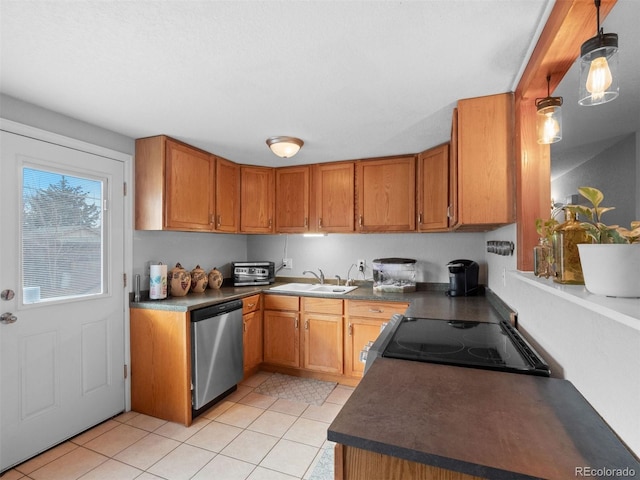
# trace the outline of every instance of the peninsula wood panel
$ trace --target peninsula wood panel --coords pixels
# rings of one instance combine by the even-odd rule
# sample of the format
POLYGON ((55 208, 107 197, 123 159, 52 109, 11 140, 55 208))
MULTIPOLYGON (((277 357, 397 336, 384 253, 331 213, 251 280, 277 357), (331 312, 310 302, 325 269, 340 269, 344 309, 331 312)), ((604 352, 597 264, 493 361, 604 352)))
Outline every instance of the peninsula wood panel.
POLYGON ((306 166, 297 166, 295 167, 283 167, 276 169, 276 231, 284 233, 299 233, 309 231, 309 202, 310 180, 310 167, 306 166))
POLYGON ((415 230, 415 176, 416 162, 415 155, 391 157, 377 160, 361 160, 356 162, 356 184, 357 230, 361 232, 399 232, 415 230))
POLYGON ((133 411, 183 424, 187 426, 191 424, 191 394, 190 323, 188 313, 140 309, 130 309, 131 390, 131 402, 133 411))
POLYGON ((349 233, 354 231, 355 162, 339 162, 337 163, 318 164, 313 166, 312 175, 313 188, 312 193, 313 204, 312 228, 321 232, 341 233, 339 232, 349 233))
POLYGON ((235 233, 239 231, 240 227, 240 165, 220 157, 216 157, 216 204, 215 228, 218 232, 235 233))
POLYGON ((275 187, 274 180, 275 177, 273 168, 263 167, 241 166, 241 196, 240 205, 241 209, 240 218, 240 231, 243 233, 273 233, 273 220, 275 187))
POLYGON ((353 447, 340 444, 335 445, 335 480, 484 480, 479 477, 420 463, 410 461, 353 447))

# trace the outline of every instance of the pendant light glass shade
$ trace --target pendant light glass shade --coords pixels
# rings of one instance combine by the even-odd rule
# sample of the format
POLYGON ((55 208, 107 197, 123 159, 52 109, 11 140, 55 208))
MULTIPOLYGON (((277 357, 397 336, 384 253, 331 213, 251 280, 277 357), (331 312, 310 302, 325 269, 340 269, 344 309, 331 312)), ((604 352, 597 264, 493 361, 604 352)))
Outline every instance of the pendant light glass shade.
POLYGON ((540 144, 550 144, 558 142, 562 139, 562 117, 561 106, 563 102, 562 97, 553 97, 549 96, 549 90, 550 76, 547 77, 548 89, 548 97, 537 99, 536 102, 537 116, 536 120, 537 134, 537 142, 540 144))
POLYGON ((274 137, 270 137, 265 141, 274 154, 282 158, 289 158, 297 154, 304 143, 301 139, 293 137, 283 136, 278 136, 274 137))
POLYGON ((600 26, 599 12, 600 0, 595 0, 598 26, 597 35, 584 42, 581 47, 579 104, 587 106, 603 104, 615 99, 619 95, 618 74, 618 35, 614 33, 604 33, 600 26))

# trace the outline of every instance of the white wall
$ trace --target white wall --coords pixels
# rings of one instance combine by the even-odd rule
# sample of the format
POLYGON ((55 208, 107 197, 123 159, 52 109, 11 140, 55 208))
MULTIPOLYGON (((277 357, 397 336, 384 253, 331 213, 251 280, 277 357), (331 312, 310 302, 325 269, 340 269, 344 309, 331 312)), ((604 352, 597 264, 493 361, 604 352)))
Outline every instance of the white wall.
MULTIPOLYGON (((329 234, 323 237, 305 237, 301 234, 261 236, 248 236, 247 243, 248 257, 252 260, 270 260, 279 264, 285 256, 293 260, 293 270, 280 270, 279 276, 301 277, 304 270, 315 270, 321 268, 328 279, 338 275, 344 280, 347 276, 350 265, 363 258, 367 263, 366 279, 372 279, 372 261, 377 258, 398 257, 416 259, 416 281, 423 282, 448 283, 448 271, 445 266, 451 260, 463 258, 477 261, 481 266, 479 282, 486 283, 486 266, 484 260, 484 233, 442 233, 424 234, 412 233, 410 234, 329 234)), ((356 276, 357 271, 354 266, 351 277, 362 280, 362 276, 356 276)))
MULTIPOLYGON (((637 170, 640 154, 636 147, 638 135, 633 133, 620 138, 618 142, 584 163, 555 179, 551 183, 551 197, 563 203, 567 196, 578 193, 578 187, 585 186, 590 186, 600 189, 604 194, 604 200, 602 206, 615 206, 614 210, 605 213, 603 218, 605 223, 622 225, 628 228, 631 221, 637 219, 637 207, 640 195, 640 184, 636 182, 637 170)), ((579 197, 580 203, 587 204, 583 198, 579 197)))
POLYGON ((133 274, 141 274, 141 290, 149 290, 149 264, 161 262, 168 265, 168 271, 179 262, 185 269, 190 270, 199 265, 208 272, 214 267, 218 268, 226 278, 231 276, 231 262, 247 260, 247 244, 245 235, 184 232, 145 231, 134 231, 133 235, 134 239, 133 274))
MULTIPOLYGON (((596 311, 566 297, 555 295, 523 280, 522 272, 516 272, 517 258, 514 251, 514 257, 504 257, 487 253, 486 258, 489 276, 488 286, 508 305, 517 312, 520 331, 533 345, 551 366, 552 376, 569 380, 636 454, 640 454, 640 359, 640 300, 620 299, 620 303, 637 305, 637 328, 630 328, 628 324, 616 320, 614 316, 596 311), (506 278, 503 284, 502 270, 506 269, 506 278)), ((509 239, 516 242, 516 224, 484 234, 486 240, 509 239)), ((540 284, 553 288, 555 282, 551 279, 539 280, 540 284)), ((572 285, 575 290, 584 288, 572 285)))

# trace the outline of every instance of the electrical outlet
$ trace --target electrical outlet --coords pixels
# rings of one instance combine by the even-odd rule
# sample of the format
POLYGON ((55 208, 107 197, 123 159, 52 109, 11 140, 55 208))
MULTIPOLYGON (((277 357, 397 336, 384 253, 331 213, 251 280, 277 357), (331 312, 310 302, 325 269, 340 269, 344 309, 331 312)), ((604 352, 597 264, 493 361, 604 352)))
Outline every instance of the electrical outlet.
POLYGON ((283 268, 286 269, 291 270, 293 266, 293 263, 292 258, 287 258, 283 259, 283 268))
POLYGON ((357 265, 358 271, 363 272, 365 271, 366 264, 364 259, 358 259, 357 261, 357 265))

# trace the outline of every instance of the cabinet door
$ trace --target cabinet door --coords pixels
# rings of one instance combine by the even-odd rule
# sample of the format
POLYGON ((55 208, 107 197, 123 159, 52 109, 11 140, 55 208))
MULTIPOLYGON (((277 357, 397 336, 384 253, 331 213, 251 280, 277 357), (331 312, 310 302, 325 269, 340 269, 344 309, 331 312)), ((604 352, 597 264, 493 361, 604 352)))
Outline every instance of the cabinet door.
POLYGON ((240 166, 223 158, 216 157, 216 203, 215 229, 221 232, 234 233, 239 231, 240 217, 240 166))
POLYGON ((458 112, 457 108, 454 108, 452 116, 451 141, 450 140, 449 159, 450 166, 449 179, 449 198, 450 202, 449 213, 449 228, 453 228, 457 226, 458 222, 458 112))
POLYGON ((262 315, 262 311, 255 311, 243 315, 243 349, 244 371, 249 372, 262 363, 263 355, 263 338, 262 315))
POLYGON ((399 157, 391 157, 386 159, 358 161, 356 165, 356 193, 357 203, 358 231, 411 231, 415 229, 415 155, 399 157))
POLYGON ((343 319, 342 315, 330 315, 314 313, 307 313, 303 314, 304 328, 303 359, 303 368, 316 371, 338 374, 342 374, 343 370, 343 319))
POLYGON ((345 375, 355 377, 361 377, 364 370, 364 363, 360 362, 360 353, 368 342, 375 341, 379 334, 382 323, 387 322, 395 313, 404 313, 408 307, 408 303, 398 302, 386 302, 355 300, 349 300, 344 302, 347 316, 345 334, 345 349, 344 353, 345 363, 345 375))
POLYGON ((213 218, 215 195, 215 184, 214 180, 215 172, 215 158, 211 155, 167 139, 166 152, 166 214, 165 224, 168 229, 204 231, 210 231, 214 229, 213 218))
POLYGON ((513 132, 513 93, 461 100, 458 103, 458 211, 460 225, 475 226, 494 226, 511 223, 515 220, 513 132))
POLYGON ((362 377, 364 370, 364 364, 360 360, 360 353, 368 343, 375 341, 380 333, 381 326, 384 321, 379 319, 369 319, 354 317, 349 319, 345 341, 345 375, 362 377))
POLYGON ((271 364, 294 367, 300 367, 300 347, 299 342, 300 338, 299 329, 299 312, 284 311, 264 310, 264 361, 271 364))
POLYGON ((274 172, 273 168, 241 166, 241 198, 240 231, 243 233, 273 233, 274 187, 274 172))
POLYGON ((417 231, 438 231, 447 230, 449 226, 448 210, 450 205, 449 190, 449 145, 445 144, 421 153, 418 155, 417 180, 416 190, 418 198, 417 202, 418 218, 417 231))
POLYGON ((295 167, 284 167, 276 169, 276 231, 286 233, 306 232, 309 231, 309 181, 310 175, 308 166, 299 166, 295 167))
POLYGON ((313 201, 314 224, 311 228, 321 232, 354 232, 355 162, 340 163, 319 164, 314 166, 313 173, 313 201))

